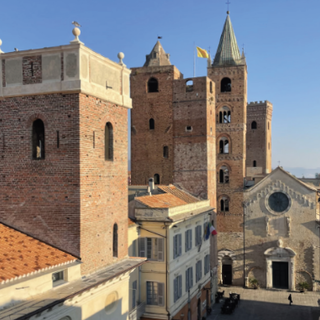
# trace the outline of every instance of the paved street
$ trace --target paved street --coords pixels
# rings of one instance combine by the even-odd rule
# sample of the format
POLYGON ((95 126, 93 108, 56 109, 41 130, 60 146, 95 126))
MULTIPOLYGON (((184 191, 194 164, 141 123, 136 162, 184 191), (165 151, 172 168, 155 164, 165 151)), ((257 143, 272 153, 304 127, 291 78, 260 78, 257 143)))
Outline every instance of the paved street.
POLYGON ((214 305, 212 313, 207 319, 212 320, 230 320, 234 319, 241 320, 268 320, 272 319, 289 320, 320 320, 320 294, 314 292, 300 293, 292 293, 293 305, 289 306, 288 296, 290 292, 280 291, 274 291, 261 289, 257 290, 249 289, 245 289, 237 287, 227 287, 219 289, 221 291, 225 290, 225 297, 229 296, 229 292, 235 292, 240 294, 241 298, 239 304, 231 315, 219 313, 224 302, 214 305))

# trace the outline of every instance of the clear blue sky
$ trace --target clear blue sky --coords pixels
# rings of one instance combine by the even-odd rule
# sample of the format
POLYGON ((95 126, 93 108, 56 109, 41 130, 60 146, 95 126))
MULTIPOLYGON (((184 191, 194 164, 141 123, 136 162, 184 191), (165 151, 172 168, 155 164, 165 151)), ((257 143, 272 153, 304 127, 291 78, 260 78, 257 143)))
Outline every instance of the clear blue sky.
MULTIPOLYGON (((226 16, 226 0, 172 0, 152 1, 140 0, 104 1, 90 0, 92 1, 70 0, 42 1, 38 0, 20 1, 11 0, 1 4, 0 37, 3 41, 2 50, 6 52, 13 51, 14 46, 22 50, 68 44, 73 38, 71 21, 76 20, 82 24, 80 39, 90 48, 113 60, 117 60, 116 54, 120 51, 125 53, 124 61, 128 67, 138 67, 143 65, 145 58, 155 44, 158 35, 164 37, 161 41, 166 52, 171 54, 171 61, 186 77, 193 76, 193 43, 205 49, 211 48, 212 55, 215 53, 226 16)), ((248 101, 268 100, 273 103, 273 166, 277 166, 279 159, 284 167, 300 167, 313 168, 320 167, 320 148, 316 142, 320 137, 319 57, 320 53, 320 0, 305 1, 299 0, 231 0, 230 15, 240 49, 244 44, 248 67, 248 101)), ((206 76, 206 59, 197 59, 197 76, 206 76)))

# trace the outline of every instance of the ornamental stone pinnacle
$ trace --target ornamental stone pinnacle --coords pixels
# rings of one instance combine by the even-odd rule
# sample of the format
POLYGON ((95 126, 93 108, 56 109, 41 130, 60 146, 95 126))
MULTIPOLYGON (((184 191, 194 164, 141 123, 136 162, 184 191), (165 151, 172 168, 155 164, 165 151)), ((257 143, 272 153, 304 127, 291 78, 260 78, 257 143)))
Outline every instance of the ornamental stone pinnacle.
POLYGON ((85 44, 79 40, 79 37, 81 33, 80 29, 77 27, 75 27, 72 31, 73 35, 75 36, 74 40, 70 41, 70 44, 76 44, 74 43, 85 44))

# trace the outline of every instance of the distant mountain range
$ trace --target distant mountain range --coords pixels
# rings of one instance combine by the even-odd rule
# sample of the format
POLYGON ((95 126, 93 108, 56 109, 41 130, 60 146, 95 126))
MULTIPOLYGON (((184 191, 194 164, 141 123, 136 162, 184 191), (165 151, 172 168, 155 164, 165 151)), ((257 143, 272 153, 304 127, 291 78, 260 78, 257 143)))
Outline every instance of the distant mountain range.
POLYGON ((315 178, 315 174, 318 173, 320 173, 320 167, 313 169, 306 168, 300 167, 283 167, 283 169, 289 172, 299 178, 305 177, 306 178, 315 178))

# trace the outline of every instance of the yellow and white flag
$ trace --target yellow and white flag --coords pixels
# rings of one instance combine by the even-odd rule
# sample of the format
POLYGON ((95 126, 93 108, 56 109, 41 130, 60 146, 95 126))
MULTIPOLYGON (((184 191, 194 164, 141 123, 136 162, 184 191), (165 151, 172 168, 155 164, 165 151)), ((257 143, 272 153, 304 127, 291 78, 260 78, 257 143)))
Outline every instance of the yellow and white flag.
POLYGON ((197 48, 197 56, 201 58, 209 58, 209 55, 206 50, 203 49, 199 47, 195 47, 197 48))

